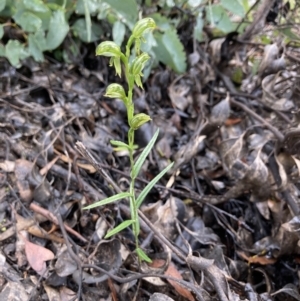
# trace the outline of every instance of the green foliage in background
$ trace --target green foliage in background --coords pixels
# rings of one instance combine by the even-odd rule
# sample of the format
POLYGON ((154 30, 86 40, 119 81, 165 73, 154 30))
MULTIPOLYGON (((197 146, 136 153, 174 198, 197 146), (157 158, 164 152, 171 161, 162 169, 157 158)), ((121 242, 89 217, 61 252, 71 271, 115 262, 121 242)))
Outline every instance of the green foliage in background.
MULTIPOLYGON (((46 51, 54 52, 56 58, 63 58, 66 62, 70 61, 70 52, 73 57, 79 56, 80 43, 97 42, 103 40, 113 40, 117 45, 121 45, 123 41, 141 15, 153 18, 159 27, 154 32, 147 35, 147 43, 141 47, 151 55, 152 59, 145 73, 147 73, 160 62, 163 63, 177 72, 182 73, 186 71, 186 55, 183 44, 179 37, 177 30, 186 24, 193 24, 193 37, 200 42, 204 41, 206 37, 202 28, 207 27, 214 36, 223 35, 235 30, 250 8, 249 0, 222 0, 218 1, 204 0, 159 0, 155 1, 147 0, 43 0, 0 0, 0 40, 0 56, 6 57, 13 66, 20 67, 24 58, 31 57, 38 62, 42 62, 46 51), (67 45, 62 45, 68 34, 69 39, 67 45)), ((300 39, 292 32, 290 27, 286 26, 281 31, 290 40, 300 39)), ((248 22, 239 27, 239 31, 243 30, 248 22)), ((249 14, 246 19, 250 22, 253 14, 249 14)))

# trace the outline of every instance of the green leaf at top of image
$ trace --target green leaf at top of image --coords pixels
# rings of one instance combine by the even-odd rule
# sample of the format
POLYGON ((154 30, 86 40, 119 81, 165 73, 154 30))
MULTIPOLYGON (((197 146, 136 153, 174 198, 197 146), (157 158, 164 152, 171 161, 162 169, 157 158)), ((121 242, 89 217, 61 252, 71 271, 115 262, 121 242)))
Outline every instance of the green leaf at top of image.
POLYGON ((102 3, 101 5, 102 0, 79 0, 77 1, 76 2, 76 8, 75 10, 76 14, 80 15, 84 15, 85 13, 85 5, 87 5, 89 13, 92 15, 93 15, 99 11, 100 9, 101 11, 102 3))
POLYGON ((221 0, 221 5, 230 12, 238 16, 243 17, 244 17, 245 13, 244 7, 242 6, 238 0, 221 0))
POLYGON ((0 38, 1 40, 4 34, 4 32, 3 25, 0 25, 0 38))
POLYGON ((4 9, 6 5, 6 0, 0 0, 0 13, 3 9, 4 11, 4 9))
POLYGON ((110 5, 113 10, 114 10, 125 18, 126 22, 132 27, 137 20, 138 18, 138 10, 137 1, 135 0, 121 0, 123 1, 117 0, 104 0, 104 2, 110 5))
POLYGON ((156 177, 152 179, 142 191, 139 195, 137 199, 136 200, 136 207, 139 208, 144 200, 145 198, 153 187, 164 175, 167 172, 171 169, 174 163, 173 161, 171 164, 170 164, 161 171, 156 177))
POLYGON ((24 47, 19 41, 10 39, 12 40, 9 40, 5 47, 5 55, 6 57, 9 61, 11 65, 18 68, 21 66, 20 63, 21 53, 24 47))
POLYGON ((1 44, 0 45, 0 57, 5 57, 5 53, 6 55, 5 50, 5 46, 1 44))
POLYGON ((105 239, 110 237, 116 234, 129 227, 134 221, 132 220, 127 220, 123 222, 119 225, 110 231, 106 234, 105 239))
POLYGON ((196 6, 197 8, 200 4, 201 6, 201 4, 203 0, 188 0, 188 5, 195 8, 196 6))
POLYGON ((132 169, 131 173, 131 177, 134 179, 136 178, 146 158, 150 152, 154 145, 159 133, 159 130, 157 130, 151 139, 148 144, 144 149, 135 163, 132 169))
POLYGON ((124 23, 118 20, 115 22, 114 22, 112 30, 113 41, 118 45, 121 46, 124 39, 125 34, 126 30, 124 23))
POLYGON ((88 37, 87 32, 86 22, 84 18, 80 18, 76 20, 72 26, 72 29, 75 36, 79 37, 81 41, 88 43, 88 42, 93 42, 99 40, 100 37, 103 31, 102 30, 101 26, 92 21, 91 32, 91 37, 90 41, 88 41, 88 37))
POLYGON ((228 33, 234 31, 236 27, 230 19, 228 15, 228 13, 221 5, 217 4, 215 5, 207 5, 206 8, 206 14, 208 21, 212 24, 210 25, 214 26, 220 30, 225 33, 228 33))
POLYGON ((55 49, 62 43, 66 36, 69 30, 69 26, 65 18, 65 14, 64 14, 63 10, 57 10, 52 13, 52 17, 51 17, 49 25, 49 30, 46 39, 47 50, 53 50, 55 49))
POLYGON ((185 73, 187 65, 186 64, 186 54, 183 46, 178 36, 176 31, 172 29, 169 29, 162 34, 157 32, 154 35, 156 39, 157 45, 153 50, 158 60, 174 70, 175 72, 180 73, 185 73))
POLYGON ((13 17, 16 23, 21 26, 24 31, 29 32, 34 32, 38 30, 42 27, 42 21, 38 16, 33 13, 29 11, 18 11, 13 17))
POLYGON ((109 204, 114 202, 125 198, 133 196, 129 193, 127 192, 123 192, 118 194, 117 194, 102 200, 98 202, 92 204, 83 208, 84 209, 90 209, 101 206, 109 204))
POLYGON ((43 50, 43 43, 45 47, 45 37, 43 36, 43 32, 39 31, 38 34, 29 34, 28 37, 28 49, 30 53, 33 57, 36 62, 40 62, 44 61, 43 50), (44 44, 43 42, 44 39, 44 44))
POLYGON ((42 0, 23 0, 24 5, 26 8, 27 9, 34 12, 39 12, 44 13, 48 11, 49 10, 47 6, 47 5, 44 4, 42 0))
POLYGON ((22 60, 30 56, 30 54, 26 48, 25 49, 24 44, 22 44, 17 40, 9 40, 7 44, 5 46, 5 56, 9 61, 11 65, 17 68, 19 68, 21 67, 20 60, 22 60))
POLYGON ((157 28, 158 28, 163 31, 170 29, 174 29, 170 22, 170 19, 158 13, 153 13, 155 14, 148 15, 155 21, 157 28))
POLYGON ((141 248, 137 248, 136 251, 137 254, 140 259, 149 263, 153 262, 152 261, 141 248))

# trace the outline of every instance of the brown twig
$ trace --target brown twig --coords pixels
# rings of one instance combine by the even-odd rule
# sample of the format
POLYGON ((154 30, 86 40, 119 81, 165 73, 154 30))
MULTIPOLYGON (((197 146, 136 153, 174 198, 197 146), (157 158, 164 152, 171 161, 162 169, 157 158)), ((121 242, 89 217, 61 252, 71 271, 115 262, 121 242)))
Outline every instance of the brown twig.
MULTIPOLYGON (((29 208, 35 212, 40 214, 47 218, 54 223, 54 224, 59 225, 59 222, 56 216, 48 210, 44 208, 43 208, 38 205, 34 203, 29 204, 29 208)), ((79 239, 84 242, 89 242, 85 238, 73 229, 69 227, 70 226, 64 224, 67 231, 78 238, 79 239)))

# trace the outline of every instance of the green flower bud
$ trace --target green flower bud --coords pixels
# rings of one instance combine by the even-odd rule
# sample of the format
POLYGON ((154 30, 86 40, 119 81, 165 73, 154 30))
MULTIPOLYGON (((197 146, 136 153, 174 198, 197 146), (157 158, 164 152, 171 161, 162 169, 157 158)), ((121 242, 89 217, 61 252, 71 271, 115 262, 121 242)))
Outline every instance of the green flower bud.
POLYGON ((141 80, 141 78, 143 75, 142 71, 147 61, 149 60, 150 56, 146 53, 142 53, 141 55, 134 59, 130 67, 130 72, 134 77, 135 82, 139 87, 143 88, 141 80))
POLYGON ((145 123, 151 120, 150 116, 147 115, 143 113, 138 113, 140 114, 137 114, 131 119, 129 124, 130 124, 131 129, 136 130, 140 127, 145 123))
POLYGON ((132 63, 130 67, 130 73, 134 75, 138 75, 143 76, 142 71, 147 61, 149 60, 150 56, 146 53, 142 53, 142 54, 135 58, 132 63))
POLYGON ((121 85, 114 83, 112 84, 111 84, 106 88, 106 92, 104 96, 111 98, 118 98, 124 100, 122 101, 126 101, 127 99, 124 89, 121 85))
POLYGON ((153 30, 156 26, 155 21, 151 18, 145 18, 140 20, 139 20, 134 27, 132 32, 132 36, 137 39, 140 39, 144 33, 148 30, 153 30))
POLYGON ((99 44, 96 49, 96 55, 100 55, 110 57, 120 57, 122 52, 121 51, 119 46, 115 43, 111 41, 106 41, 99 44))

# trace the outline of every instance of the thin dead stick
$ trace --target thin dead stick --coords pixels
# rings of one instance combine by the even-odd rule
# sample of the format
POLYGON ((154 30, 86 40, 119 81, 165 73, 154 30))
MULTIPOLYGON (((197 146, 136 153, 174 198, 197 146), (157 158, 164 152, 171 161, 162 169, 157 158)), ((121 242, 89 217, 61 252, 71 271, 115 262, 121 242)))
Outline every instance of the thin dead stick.
POLYGON ((232 104, 242 109, 253 117, 260 122, 271 131, 272 131, 279 141, 281 142, 284 140, 284 136, 277 128, 273 126, 269 123, 263 118, 256 113, 245 105, 231 98, 230 101, 232 104))
POLYGON ((117 185, 111 178, 108 174, 101 166, 93 156, 86 148, 83 144, 82 142, 77 141, 75 147, 82 156, 86 159, 93 165, 96 170, 98 170, 105 180, 113 187, 116 192, 120 193, 122 192, 120 188, 117 185))
MULTIPOLYGON (((54 224, 59 225, 59 223, 57 217, 52 214, 54 213, 52 213, 46 209, 39 206, 37 204, 31 203, 29 207, 29 208, 35 212, 40 214, 44 216, 53 222, 54 224)), ((84 237, 74 230, 68 226, 69 225, 64 224, 66 230, 70 233, 78 238, 85 243, 88 242, 84 237)))
MULTIPOLYGON (((269 12, 273 6, 275 0, 263 0, 265 1, 261 1, 261 3, 256 12, 253 22, 247 27, 245 31, 241 36, 241 40, 250 40, 252 36, 260 32, 261 32, 264 27, 266 22, 266 18, 269 12)), ((260 1, 256 1, 257 4, 260 1)))

